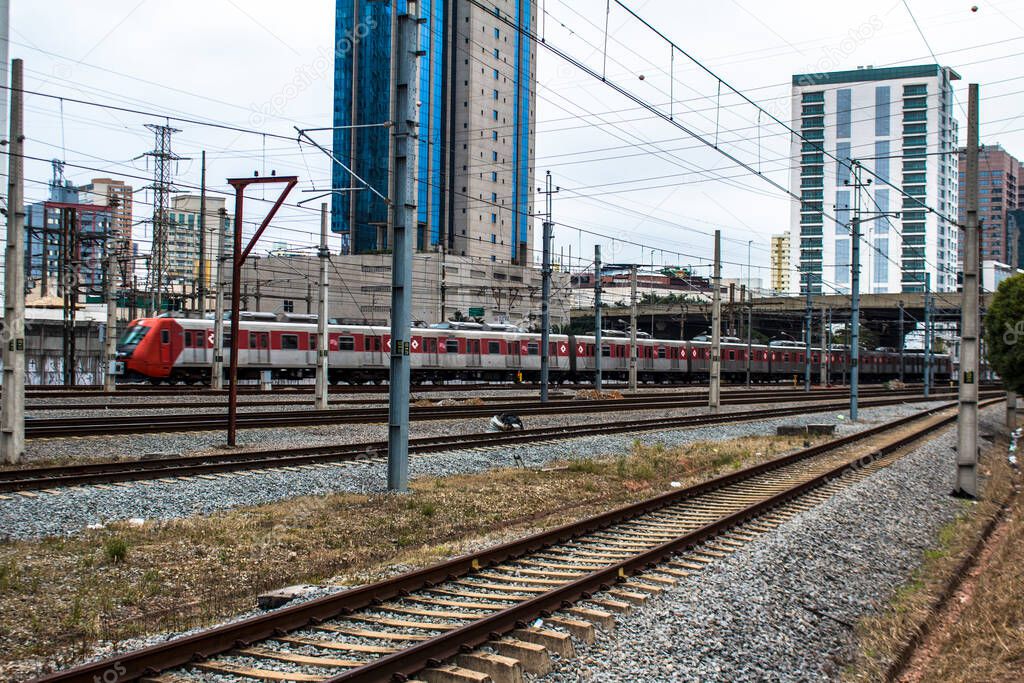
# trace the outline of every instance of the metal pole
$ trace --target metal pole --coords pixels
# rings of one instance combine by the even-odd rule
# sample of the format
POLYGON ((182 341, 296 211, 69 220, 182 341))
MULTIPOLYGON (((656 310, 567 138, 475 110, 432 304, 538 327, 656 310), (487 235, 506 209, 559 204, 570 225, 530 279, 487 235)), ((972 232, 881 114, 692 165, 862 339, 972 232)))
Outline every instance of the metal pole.
POLYGON ((810 392, 811 388, 811 364, 812 342, 811 344, 813 318, 812 317, 812 299, 810 281, 809 275, 806 289, 805 318, 805 347, 804 370, 804 386, 805 392, 810 392))
POLYGON ((898 340, 899 362, 899 378, 900 382, 904 382, 905 373, 904 366, 905 342, 905 335, 904 328, 905 322, 904 318, 905 316, 904 303, 901 299, 898 303, 898 340))
POLYGON ((629 392, 637 392, 637 339, 636 335, 637 315, 637 267, 634 263, 630 270, 631 292, 630 325, 630 343, 629 374, 629 392))
POLYGON ((602 270, 601 259, 601 245, 595 244, 595 253, 594 312, 595 340, 594 360, 595 366, 595 389, 600 392, 602 388, 602 333, 601 274, 602 270))
POLYGON ((827 363, 828 355, 826 310, 824 305, 821 310, 821 323, 820 340, 821 350, 819 356, 819 382, 821 387, 824 388, 828 385, 828 376, 827 363))
POLYGON ((392 40, 390 81, 392 118, 391 145, 392 151, 388 217, 393 236, 391 348, 390 363, 388 450, 388 490, 404 493, 408 488, 409 395, 411 374, 410 352, 413 258, 413 234, 416 228, 416 177, 418 142, 416 123, 417 119, 419 28, 417 22, 419 11, 418 1, 408 0, 406 14, 398 15, 397 3, 391 4, 392 40))
POLYGON ((112 241, 107 239, 108 248, 105 285, 105 299, 107 308, 104 347, 104 355, 106 366, 104 377, 104 391, 112 391, 116 390, 116 365, 117 325, 117 290, 115 286, 115 273, 117 269, 117 250, 112 247, 112 241))
POLYGON ((552 219, 552 195, 556 192, 552 188, 552 178, 549 170, 546 174, 546 219, 543 224, 542 271, 542 315, 540 371, 541 375, 540 399, 543 404, 548 401, 549 385, 549 375, 550 303, 552 270, 551 265, 551 244, 553 224, 552 219))
POLYGON ((232 280, 230 318, 230 347, 227 446, 236 446, 237 424, 237 391, 239 332, 239 326, 241 302, 241 281, 243 206, 244 202, 244 186, 236 187, 236 201, 233 230, 232 257, 232 280))
POLYGON ((24 304, 24 191, 22 59, 14 59, 11 66, 10 125, 9 143, 8 224, 5 260, 4 309, 3 379, 0 407, 0 453, 4 462, 11 464, 19 463, 24 455, 24 379, 25 375, 24 304))
POLYGON ((227 214, 226 209, 221 209, 218 224, 218 232, 216 244, 215 277, 215 307, 213 327, 214 333, 211 373, 211 388, 218 391, 223 389, 223 364, 224 328, 223 324, 224 312, 224 283, 223 279, 225 258, 224 253, 224 245, 226 234, 227 214))
POLYGON ((746 331, 747 333, 747 345, 745 371, 746 375, 745 379, 748 389, 751 385, 752 344, 752 295, 749 288, 746 294, 747 299, 746 303, 747 313, 746 331))
POLYGON ((206 153, 204 149, 201 155, 201 184, 199 226, 199 255, 198 310, 200 319, 205 318, 206 310, 207 283, 206 240, 206 226, 205 222, 206 214, 206 153))
POLYGON ((978 424, 979 317, 979 271, 978 203, 979 89, 978 84, 969 84, 967 149, 966 154, 966 220, 963 237, 963 272, 959 393, 957 470, 956 492, 962 496, 977 498, 978 424))
POLYGON ((924 358, 923 381, 923 394, 926 398, 930 396, 930 392, 932 379, 932 370, 931 366, 932 358, 932 329, 930 294, 930 272, 926 276, 924 300, 924 358))
MULTIPOLYGON (((850 419, 855 422, 858 418, 859 381, 859 325, 860 301, 860 163, 855 161, 852 165, 854 197, 853 215, 851 222, 851 304, 850 351, 850 419)), ((808 274, 808 289, 810 286, 810 278, 808 274)))
POLYGON ((319 294, 317 328, 317 346, 318 360, 316 372, 316 396, 315 405, 318 410, 325 410, 328 406, 328 393, 329 377, 328 373, 329 353, 328 322, 329 311, 328 300, 328 264, 329 260, 328 241, 329 212, 327 202, 321 204, 321 226, 320 245, 318 254, 320 261, 320 271, 319 294))
POLYGON ((720 358, 721 340, 721 266, 720 243, 720 230, 716 230, 714 234, 713 298, 712 321, 712 340, 710 374, 709 401, 709 407, 712 412, 718 412, 720 407, 720 386, 721 364, 720 358))

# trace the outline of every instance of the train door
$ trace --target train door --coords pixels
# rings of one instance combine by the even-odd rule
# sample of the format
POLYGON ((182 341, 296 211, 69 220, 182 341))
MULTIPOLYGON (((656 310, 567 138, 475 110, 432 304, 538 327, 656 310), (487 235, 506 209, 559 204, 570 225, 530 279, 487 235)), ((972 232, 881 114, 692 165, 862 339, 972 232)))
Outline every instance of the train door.
POLYGON ((160 329, 159 346, 159 357, 161 365, 170 366, 172 362, 171 335, 171 331, 168 327, 164 327, 160 329))
POLYGON ((425 365, 431 367, 438 367, 439 363, 438 338, 434 337, 424 337, 423 341, 425 357, 425 365))
POLYGON ((270 351, 270 336, 269 332, 248 332, 248 353, 249 363, 255 366, 264 367, 269 367, 271 364, 270 351))
POLYGON ((507 352, 505 356, 506 366, 508 368, 521 368, 520 344, 518 340, 512 339, 507 341, 507 352))
POLYGON ((477 339, 466 339, 466 362, 467 366, 477 368, 482 366, 481 351, 481 340, 477 339))

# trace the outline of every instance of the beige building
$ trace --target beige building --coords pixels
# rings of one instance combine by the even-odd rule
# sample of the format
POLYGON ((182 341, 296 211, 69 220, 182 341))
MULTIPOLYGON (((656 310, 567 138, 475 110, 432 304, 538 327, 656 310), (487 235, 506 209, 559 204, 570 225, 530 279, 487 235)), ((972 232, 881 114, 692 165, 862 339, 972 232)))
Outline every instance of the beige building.
POLYGON ((95 178, 88 184, 83 185, 78 188, 80 203, 114 207, 111 212, 112 220, 111 225, 112 231, 124 246, 123 251, 129 254, 133 253, 132 245, 133 209, 133 187, 120 180, 105 178, 95 178))
MULTIPOLYGON (((499 263, 482 263, 477 259, 426 252, 414 254, 413 319, 430 324, 454 317, 478 318, 488 322, 508 322, 525 327, 539 327, 541 307, 541 274, 538 269, 499 263)), ((265 256, 248 258, 243 267, 242 293, 243 309, 279 313, 317 313, 320 263, 318 257, 305 255, 265 256)), ((390 325, 391 295, 391 255, 334 255, 330 256, 329 303, 330 316, 345 324, 390 325)), ((555 272, 553 276, 551 305, 552 325, 568 325, 571 297, 568 274, 555 272)))
POLYGON ((789 232, 771 236, 770 277, 770 287, 773 293, 784 293, 789 292, 791 284, 791 267, 790 252, 791 244, 789 232))
MULTIPOLYGON (((455 26, 457 54, 466 58, 454 59, 457 103, 453 113, 452 190, 454 211, 449 249, 450 253, 500 262, 530 263, 533 259, 534 167, 536 80, 529 75, 536 73, 536 47, 532 41, 520 41, 517 33, 495 17, 495 11, 485 10, 469 2, 460 2, 455 26), (529 110, 524 117, 521 107, 529 110)), ((508 16, 515 16, 515 3, 503 0, 494 5, 508 16)), ((536 2, 531 2, 530 16, 537 17, 536 2)))
MULTIPOLYGON (((188 286, 199 282, 200 262, 200 244, 204 244, 205 258, 205 272, 202 279, 206 286, 210 286, 214 272, 220 216, 226 205, 226 198, 206 196, 205 236, 201 239, 200 221, 201 199, 200 195, 180 195, 172 198, 168 218, 167 241, 167 275, 171 281, 188 286)), ((224 249, 230 249, 231 219, 229 214, 224 249)))

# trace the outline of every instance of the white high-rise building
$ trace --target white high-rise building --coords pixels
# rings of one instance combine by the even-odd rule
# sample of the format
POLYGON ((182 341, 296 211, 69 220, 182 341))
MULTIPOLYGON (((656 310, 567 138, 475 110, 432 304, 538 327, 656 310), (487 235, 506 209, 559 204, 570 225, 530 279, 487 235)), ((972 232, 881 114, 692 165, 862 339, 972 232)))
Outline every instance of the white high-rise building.
POLYGON ((804 137, 793 136, 791 184, 802 200, 793 204, 791 216, 791 261, 799 266, 800 278, 792 278, 792 292, 804 291, 808 281, 813 293, 849 293, 851 254, 850 220, 855 203, 850 163, 861 163, 861 182, 872 182, 861 190, 860 291, 864 293, 923 292, 927 284, 935 291, 955 291, 957 284, 957 228, 954 222, 958 208, 957 123, 953 116, 952 81, 960 79, 956 72, 936 64, 797 75, 792 76, 793 127, 804 137), (900 216, 877 217, 884 213, 896 213, 900 216))

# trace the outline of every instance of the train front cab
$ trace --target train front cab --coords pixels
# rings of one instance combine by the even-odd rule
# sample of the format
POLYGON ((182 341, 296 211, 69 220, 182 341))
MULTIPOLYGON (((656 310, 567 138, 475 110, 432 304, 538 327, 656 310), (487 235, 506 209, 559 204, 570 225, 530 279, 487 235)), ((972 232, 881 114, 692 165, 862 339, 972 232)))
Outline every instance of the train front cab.
POLYGON ((131 321, 117 344, 117 359, 125 364, 125 379, 146 379, 156 382, 170 378, 176 361, 181 352, 182 336, 181 326, 172 318, 148 318, 131 321))

